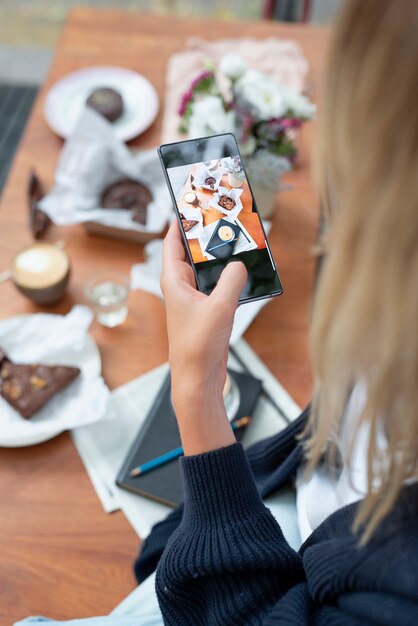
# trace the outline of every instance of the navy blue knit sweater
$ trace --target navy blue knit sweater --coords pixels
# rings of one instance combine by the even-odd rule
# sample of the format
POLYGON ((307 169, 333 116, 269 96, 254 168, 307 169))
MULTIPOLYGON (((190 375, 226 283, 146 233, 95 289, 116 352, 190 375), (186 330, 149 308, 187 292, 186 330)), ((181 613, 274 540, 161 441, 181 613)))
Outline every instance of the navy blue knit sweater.
POLYGON ((357 505, 346 506, 324 520, 297 553, 288 545, 279 526, 261 499, 259 491, 265 496, 291 475, 301 458, 300 444, 296 444, 294 434, 303 426, 305 415, 281 434, 255 446, 250 453, 252 469, 240 444, 181 460, 185 491, 184 511, 176 513, 156 528, 137 566, 140 572, 158 553, 157 543, 181 521, 170 537, 157 568, 156 589, 165 624, 178 626, 277 625, 359 626, 359 624, 401 626, 418 625, 418 485, 414 484, 404 489, 394 510, 382 523, 366 547, 361 548, 351 529, 357 505), (254 473, 258 478, 259 492, 254 479, 254 473))

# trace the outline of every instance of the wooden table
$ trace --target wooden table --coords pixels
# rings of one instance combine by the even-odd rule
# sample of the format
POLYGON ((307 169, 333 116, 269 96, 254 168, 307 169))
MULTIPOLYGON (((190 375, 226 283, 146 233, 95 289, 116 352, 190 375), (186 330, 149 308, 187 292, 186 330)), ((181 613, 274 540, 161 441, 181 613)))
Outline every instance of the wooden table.
MULTIPOLYGON (((68 434, 63 434, 54 440, 31 448, 0 450, 0 624, 6 626, 30 614, 45 614, 57 619, 106 614, 136 585, 130 568, 138 547, 138 538, 122 514, 105 515, 68 434)), ((0 269, 7 267, 13 252, 31 240, 27 226, 26 187, 30 169, 34 168, 48 185, 52 183, 54 169, 63 142, 46 127, 42 112, 46 92, 57 79, 78 68, 99 64, 121 65, 141 72, 153 82, 163 102, 166 64, 170 54, 182 48, 187 37, 197 35, 210 39, 248 35, 262 38, 273 35, 299 41, 312 66, 312 83, 317 88, 323 63, 328 34, 320 28, 263 23, 199 21, 78 8, 72 12, 61 37, 50 73, 36 103, 2 198, 0 214, 0 269)), ((309 153, 313 142, 314 124, 307 124, 300 136, 301 166, 285 179, 294 189, 281 194, 270 240, 284 283, 285 294, 268 305, 246 333, 246 339, 299 404, 304 405, 311 396, 312 380, 308 359, 307 335, 315 264, 311 251, 316 235, 318 216, 318 203, 311 184, 309 153)), ((107 330, 94 323, 92 333, 101 350, 104 376, 110 387, 115 388, 167 360, 164 306, 157 297, 138 291, 131 298, 129 320, 119 329, 107 330)), ((67 228, 53 227, 47 237, 51 240, 64 239, 73 262, 73 279, 68 296, 51 311, 66 313, 74 303, 82 301, 82 284, 97 269, 107 267, 128 272, 131 264, 144 258, 142 248, 135 244, 86 235, 81 226, 67 228)), ((0 287, 0 317, 37 312, 38 308, 25 299, 9 283, 0 287)), ((134 143, 143 147, 159 144, 161 112, 155 124, 134 143)))

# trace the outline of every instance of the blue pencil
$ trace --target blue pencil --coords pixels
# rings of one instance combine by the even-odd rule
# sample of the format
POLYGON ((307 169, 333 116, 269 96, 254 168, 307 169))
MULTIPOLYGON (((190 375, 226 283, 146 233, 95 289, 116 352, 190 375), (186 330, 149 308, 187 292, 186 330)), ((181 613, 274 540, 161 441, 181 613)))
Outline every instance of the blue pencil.
MULTIPOLYGON (((183 447, 179 447, 149 461, 133 469, 129 472, 129 476, 134 477, 144 474, 182 456, 184 453, 183 447)), ((248 425, 251 420, 251 417, 246 416, 237 420, 231 424, 233 430, 236 431, 248 425)))

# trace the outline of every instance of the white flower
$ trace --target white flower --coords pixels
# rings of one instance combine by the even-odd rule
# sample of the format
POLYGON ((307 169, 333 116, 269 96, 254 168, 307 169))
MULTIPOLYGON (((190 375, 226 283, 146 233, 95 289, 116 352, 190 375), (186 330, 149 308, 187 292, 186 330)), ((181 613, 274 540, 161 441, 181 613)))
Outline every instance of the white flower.
POLYGON ((305 119, 309 119, 313 117, 316 111, 315 105, 310 102, 309 99, 292 89, 283 86, 283 94, 286 104, 287 110, 297 117, 300 117, 305 119))
POLYGON ((235 115, 233 111, 225 112, 222 100, 217 96, 210 95, 193 103, 192 114, 189 120, 189 133, 190 138, 203 137, 221 133, 234 132, 235 126, 235 115))
POLYGON ((245 61, 238 55, 234 53, 230 53, 222 57, 220 63, 219 67, 222 73, 227 77, 234 81, 241 77, 245 73, 247 69, 247 65, 245 61))
POLYGON ((269 77, 255 70, 248 70, 237 82, 235 88, 237 95, 245 101, 251 108, 254 115, 261 120, 265 120, 282 116, 287 111, 287 106, 282 87, 275 82, 269 77))

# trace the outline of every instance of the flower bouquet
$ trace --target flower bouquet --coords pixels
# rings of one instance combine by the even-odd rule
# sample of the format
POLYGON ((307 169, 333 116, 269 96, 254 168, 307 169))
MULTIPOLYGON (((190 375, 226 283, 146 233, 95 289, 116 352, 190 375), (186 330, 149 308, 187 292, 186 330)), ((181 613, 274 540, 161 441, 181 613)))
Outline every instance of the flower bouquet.
MULTIPOLYGON (((306 120, 312 119, 316 108, 305 96, 286 86, 279 84, 263 73, 249 68, 244 60, 236 54, 228 54, 222 58, 217 72, 210 66, 193 80, 188 90, 183 94, 178 112, 181 119, 180 131, 192 138, 228 132, 233 132, 237 138, 260 210, 265 218, 271 213, 282 173, 291 169, 297 161, 296 133, 306 120)), ((227 169, 229 184, 233 187, 240 187, 245 176, 239 158, 223 160, 223 165, 227 169)))

